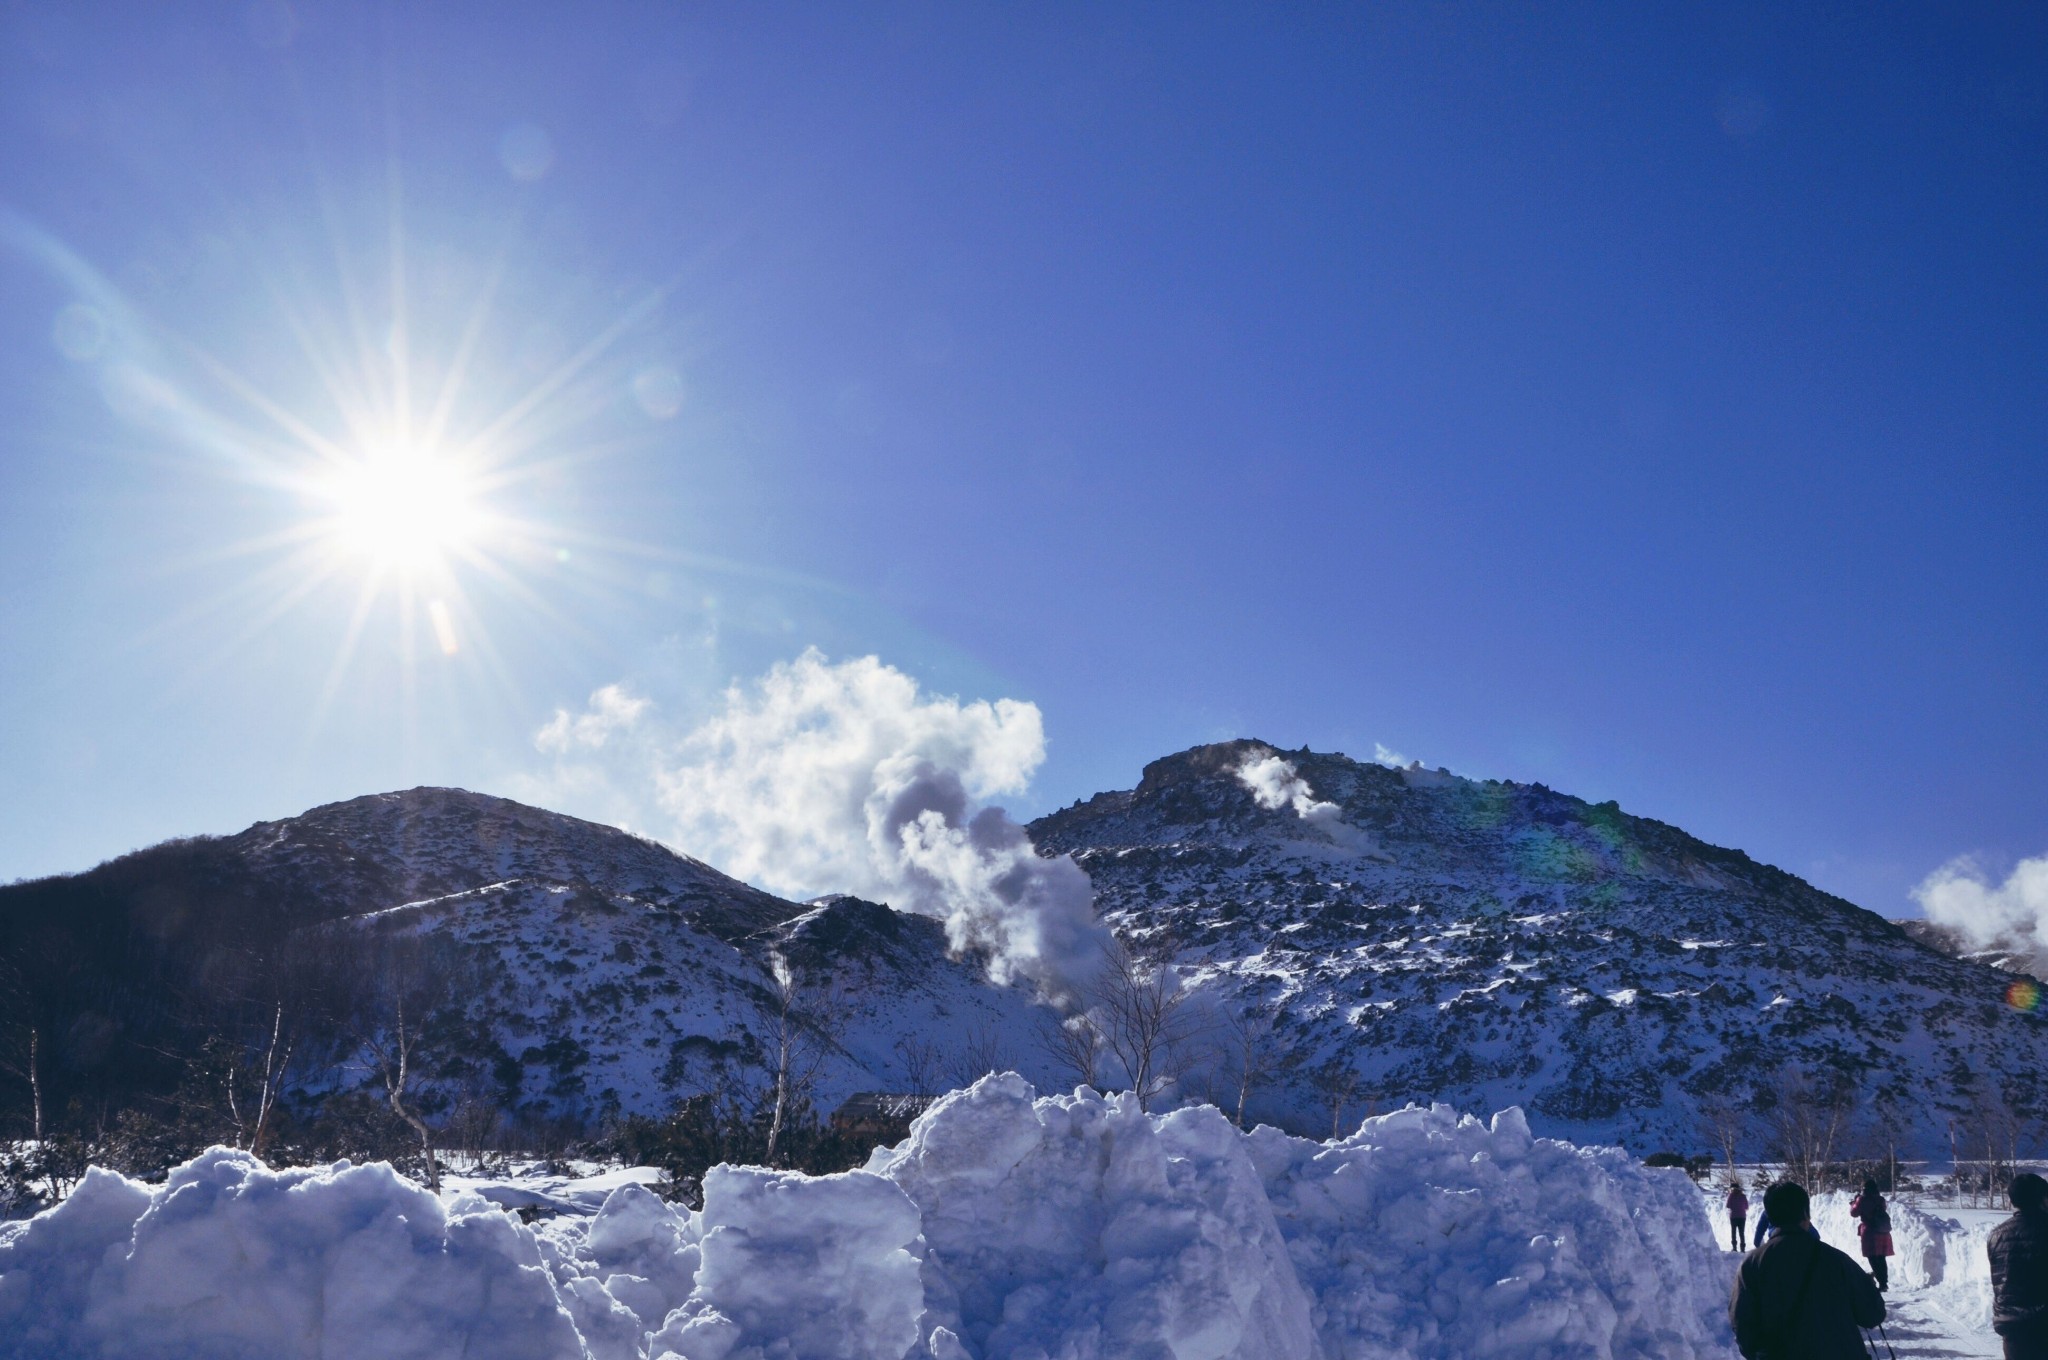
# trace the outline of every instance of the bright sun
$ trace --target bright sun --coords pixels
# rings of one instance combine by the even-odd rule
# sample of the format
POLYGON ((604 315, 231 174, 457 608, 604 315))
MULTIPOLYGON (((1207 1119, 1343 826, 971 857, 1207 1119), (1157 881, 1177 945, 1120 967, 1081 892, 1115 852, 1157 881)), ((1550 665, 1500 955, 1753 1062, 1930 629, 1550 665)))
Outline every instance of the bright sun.
POLYGON ((481 524, 473 483, 462 470, 431 450, 397 444, 373 450, 334 471, 325 489, 331 508, 330 528, 339 544, 386 570, 412 574, 441 566, 448 556, 473 545, 481 524))

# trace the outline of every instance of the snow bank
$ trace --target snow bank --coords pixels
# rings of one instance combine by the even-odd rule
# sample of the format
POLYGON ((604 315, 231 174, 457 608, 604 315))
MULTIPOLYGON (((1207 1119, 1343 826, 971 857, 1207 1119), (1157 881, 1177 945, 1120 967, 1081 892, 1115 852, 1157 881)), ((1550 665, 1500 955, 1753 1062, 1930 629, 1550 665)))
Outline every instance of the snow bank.
POLYGON ((1298 1276, 1315 1297, 1317 1327, 1329 1360, 1375 1357, 1717 1357, 1732 1353, 1725 1319, 1727 1280, 1700 1197, 1681 1172, 1648 1170, 1619 1149, 1586 1149, 1532 1136, 1519 1109, 1504 1111, 1488 1125, 1438 1105, 1375 1117, 1342 1142, 1314 1143, 1261 1127, 1245 1139, 1284 1232, 1298 1276))
POLYGON ((1699 1357, 1732 1355, 1721 1316, 1725 1275, 1701 1200, 1677 1174, 1646 1171, 1623 1154, 1534 1139, 1514 1110, 1485 1125, 1442 1108, 1399 1111, 1331 1144, 1235 1129, 1207 1106, 1149 1117, 1127 1096, 1037 1096, 1019 1076, 992 1076, 935 1104, 900 1147, 878 1151, 864 1170, 828 1177, 721 1167, 706 1177, 703 1211, 678 1211, 636 1184, 619 1184, 595 1215, 525 1226, 471 1190, 440 1201, 381 1165, 271 1172, 245 1154, 214 1149, 153 1188, 98 1171, 64 1205, 0 1233, 0 1354, 38 1360, 108 1357, 430 1359, 480 1354, 510 1360, 1344 1360, 1372 1357, 1699 1357))
POLYGON ((651 1354, 677 1353, 685 1360, 725 1360, 736 1353, 867 1360, 900 1360, 917 1344, 923 1303, 918 1246, 919 1222, 916 1207, 888 1180, 860 1171, 822 1177, 749 1168, 718 1167, 705 1176, 703 1212, 696 1218, 702 1234, 702 1265, 690 1298, 653 1340, 651 1354))
POLYGON ((921 1213, 927 1250, 928 1334, 942 1326, 980 1357, 1127 1357, 1131 1360, 1291 1360, 1317 1354, 1307 1307, 1257 1173, 1242 1152, 1242 1136, 1211 1106, 1149 1118, 1129 1096, 1105 1097, 1083 1088, 1071 1096, 1037 1099, 1024 1079, 1008 1073, 946 1097, 919 1118, 904 1145, 875 1153, 868 1168, 899 1184, 921 1213))
POLYGON ((1943 1257, 1939 1279, 1931 1280, 1927 1300, 1930 1307, 1966 1333, 1991 1336, 1993 1311, 1988 1252, 1988 1235, 2005 1215, 1979 1212, 1956 1218, 1935 1218, 1942 1235, 1943 1257))
POLYGON ((483 1354, 517 1360, 581 1355, 580 1341, 529 1234, 511 1218, 477 1200, 480 1212, 451 1209, 383 1164, 271 1172, 246 1153, 215 1149, 172 1172, 164 1186, 154 1190, 95 1171, 70 1198, 0 1244, 0 1354, 40 1357, 149 1357, 153 1360, 352 1356, 428 1360, 483 1354))
MULTIPOLYGON (((1991 1333, 1992 1305, 1987 1248, 1988 1233, 2005 1215, 1985 1210, 1930 1211, 1906 1199, 1888 1200, 1895 1254, 1890 1265, 1893 1288, 1926 1290, 1926 1304, 1963 1330, 1987 1335, 1991 1333)), ((1855 1223, 1848 1211, 1851 1195, 1832 1191, 1813 1199, 1812 1219, 1825 1240, 1860 1259, 1860 1244, 1855 1223)))

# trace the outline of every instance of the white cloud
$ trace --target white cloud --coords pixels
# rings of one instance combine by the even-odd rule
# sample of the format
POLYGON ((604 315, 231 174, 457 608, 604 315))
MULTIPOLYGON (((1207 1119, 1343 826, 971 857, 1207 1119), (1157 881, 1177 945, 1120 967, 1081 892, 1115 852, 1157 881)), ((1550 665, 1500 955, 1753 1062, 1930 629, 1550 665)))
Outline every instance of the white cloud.
POLYGON ((1021 791, 1045 756, 1043 725, 1037 706, 1016 700, 972 701, 922 694, 916 680, 871 656, 832 664, 814 649, 725 694, 723 710, 677 744, 656 775, 661 799, 683 848, 743 877, 794 897, 844 890, 943 919, 954 946, 988 949, 998 978, 1021 974, 1061 993, 1092 971, 1106 936, 1093 917, 1091 885, 1071 858, 1039 858, 1023 829, 986 798, 1021 791))
POLYGON ((1375 763, 1393 769, 1400 769, 1408 766, 1412 763, 1409 758, 1375 741, 1373 759, 1375 763))
POLYGON ((1997 885, 1975 860, 1967 856, 1952 860, 1928 876, 1912 892, 1930 920, 1955 927, 1980 946, 2021 942, 2048 943, 2048 855, 2020 861, 2003 882, 1997 885))
POLYGON ((611 683, 593 692, 583 713, 573 715, 566 709, 558 708, 551 720, 536 732, 533 743, 542 753, 560 756, 579 750, 594 750, 604 747, 613 734, 634 728, 652 706, 650 700, 633 694, 622 685, 611 683))

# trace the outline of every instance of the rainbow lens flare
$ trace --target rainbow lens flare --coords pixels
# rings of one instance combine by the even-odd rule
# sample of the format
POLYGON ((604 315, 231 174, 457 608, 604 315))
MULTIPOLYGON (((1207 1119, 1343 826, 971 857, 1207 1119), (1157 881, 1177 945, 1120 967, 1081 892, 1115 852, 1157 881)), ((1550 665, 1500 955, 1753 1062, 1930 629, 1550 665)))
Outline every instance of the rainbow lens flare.
POLYGON ((2040 1005, 2042 988, 2032 980, 2020 979, 2010 984, 2006 991, 2006 1003, 2021 1011, 2035 1011, 2040 1005))

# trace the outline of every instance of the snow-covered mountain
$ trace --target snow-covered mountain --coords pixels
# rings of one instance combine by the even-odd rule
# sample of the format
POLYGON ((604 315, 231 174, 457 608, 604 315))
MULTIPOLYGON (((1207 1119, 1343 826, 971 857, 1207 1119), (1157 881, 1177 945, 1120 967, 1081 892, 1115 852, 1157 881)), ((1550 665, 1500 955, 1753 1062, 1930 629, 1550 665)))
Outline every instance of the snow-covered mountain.
POLYGON ((1197 748, 1149 764, 1136 790, 1103 794, 1031 824, 1040 853, 1071 853, 1092 877, 1099 910, 1124 930, 1169 936, 1195 992, 1268 1009, 1293 1076, 1268 1079, 1264 1108, 1301 1117, 1320 1095, 1308 1075, 1336 1059, 1361 1075, 1361 1096, 1384 1106, 1434 1098, 1481 1110, 1522 1103, 1538 1132, 1648 1146, 1705 1147, 1701 1107, 1725 1099, 1743 1111, 1750 1146, 1759 1146, 1771 1101, 1791 1070, 1814 1092, 1839 1082, 1859 1103, 1842 1140, 1875 1139, 1886 1125, 1926 1148, 1945 1147, 1950 1116, 1969 1131, 1999 1107, 2040 1112, 2048 1066, 2048 1022, 2004 1003, 2009 975, 1926 948, 1890 923, 1783 872, 1660 823, 1547 789, 1237 741, 1197 748))
MULTIPOLYGON (((1041 854, 1071 854, 1092 877, 1101 914, 1170 957, 1185 994, 1177 1095, 1217 1099, 1305 1131, 1417 1099, 1484 1111, 1519 1103, 1539 1133, 1693 1151, 1706 1146, 1702 1108, 1727 1102, 1759 1153, 1772 1099, 1793 1074, 1813 1093, 1838 1085, 1860 1103, 1843 1139, 1874 1138, 1883 1124, 1924 1149, 1945 1148, 1952 1116, 1968 1134, 1999 1108, 2042 1110, 2048 1022, 2004 1004, 2010 976, 1919 944, 1894 925, 1784 873, 1661 824, 1549 790, 1234 741, 1154 761, 1134 790, 1101 794, 1031 825, 1041 854)), ((645 838, 457 789, 418 789, 350 800, 225 837, 172 842, 69 877, 0 888, 0 956, 17 971, 45 1036, 47 1099, 176 1083, 175 1055, 233 1017, 218 1001, 283 951, 333 973, 366 975, 384 944, 418 939, 450 965, 457 985, 439 1000, 460 1033, 435 1066, 451 1097, 466 1088, 506 1108, 575 1113, 664 1110, 677 1096, 764 1072, 783 1011, 776 960, 793 965, 824 1108, 855 1090, 932 1091, 1012 1067, 1047 1089, 1074 1083, 1043 1040, 1050 1013, 1024 988, 991 985, 978 959, 949 957, 940 923, 851 898, 783 901, 645 838)))
POLYGON ((814 1099, 827 1109, 855 1090, 947 1089, 1001 1065, 1044 1077, 1047 1062, 1029 1041, 1042 1011, 1028 990, 991 985, 979 960, 950 958, 942 924, 848 897, 801 905, 758 890, 652 841, 582 820, 463 790, 424 788, 352 799, 224 837, 171 841, 77 875, 0 888, 0 954, 24 979, 22 1015, 46 1034, 46 1097, 60 1102, 83 1090, 166 1089, 180 1078, 179 1054, 250 1017, 268 1027, 280 968, 314 985, 283 990, 287 1021, 310 1026, 299 1052, 332 1056, 330 1070, 306 1074, 319 1090, 364 1079, 346 1058, 353 1022, 337 1014, 374 991, 381 949, 402 938, 429 948, 447 984, 423 998, 439 1016, 423 1065, 450 1100, 475 1095, 506 1109, 593 1116, 609 1108, 655 1113, 717 1081, 760 1081, 786 1008, 774 961, 792 969, 803 1063, 815 1069, 814 1099))

